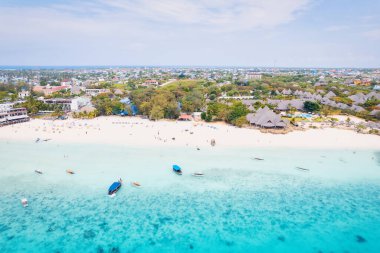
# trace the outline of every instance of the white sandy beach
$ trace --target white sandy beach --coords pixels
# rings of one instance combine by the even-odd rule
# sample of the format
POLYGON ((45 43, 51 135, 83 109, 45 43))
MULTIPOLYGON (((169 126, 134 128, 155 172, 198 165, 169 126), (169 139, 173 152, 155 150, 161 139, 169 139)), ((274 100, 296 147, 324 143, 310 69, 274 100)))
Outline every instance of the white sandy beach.
POLYGON ((215 138, 217 147, 271 147, 310 148, 349 148, 372 149, 380 149, 380 136, 364 134, 359 134, 353 131, 337 129, 312 129, 305 131, 296 131, 286 134, 266 134, 254 129, 238 128, 221 123, 159 121, 155 122, 135 117, 100 117, 95 119, 87 120, 68 119, 63 121, 59 120, 54 121, 48 120, 33 119, 29 122, 0 128, 0 141, 34 141, 38 138, 43 139, 49 139, 53 142, 117 144, 133 146, 182 146, 199 147, 210 146, 210 140, 215 138))

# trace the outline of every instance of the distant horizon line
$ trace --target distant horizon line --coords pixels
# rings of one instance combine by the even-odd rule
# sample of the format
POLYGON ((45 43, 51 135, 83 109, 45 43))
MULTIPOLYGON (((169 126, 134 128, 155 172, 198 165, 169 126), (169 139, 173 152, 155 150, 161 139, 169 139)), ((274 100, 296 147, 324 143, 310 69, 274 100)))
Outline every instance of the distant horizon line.
POLYGON ((358 69, 356 70, 370 69, 371 70, 380 69, 380 67, 317 67, 313 66, 303 67, 293 67, 277 66, 279 67, 271 66, 257 66, 235 65, 0 65, 0 70, 39 70, 60 69, 64 69, 69 68, 67 69, 94 68, 100 68, 98 69, 107 68, 160 68, 158 67, 167 68, 247 68, 245 69, 254 68, 280 69, 358 69))

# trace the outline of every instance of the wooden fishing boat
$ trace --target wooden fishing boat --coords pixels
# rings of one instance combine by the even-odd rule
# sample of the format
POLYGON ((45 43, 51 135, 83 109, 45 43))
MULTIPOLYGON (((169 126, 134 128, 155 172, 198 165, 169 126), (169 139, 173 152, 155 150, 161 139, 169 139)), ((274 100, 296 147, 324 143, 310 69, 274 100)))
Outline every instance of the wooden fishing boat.
POLYGON ((142 187, 141 186, 141 184, 137 182, 131 182, 131 186, 138 188, 142 187))
POLYGON ((301 167, 296 167, 296 169, 304 171, 309 171, 309 169, 301 167))
POLYGON ((172 169, 174 173, 176 173, 178 175, 182 175, 182 171, 180 166, 176 165, 173 165, 172 169))
POLYGON ((24 199, 21 199, 21 204, 24 206, 22 207, 27 207, 28 205, 28 200, 26 198, 22 198, 24 199))
POLYGON ((121 188, 122 184, 121 180, 117 181, 119 182, 115 182, 109 187, 108 191, 108 195, 112 195, 114 194, 121 188))
POLYGON ((197 177, 203 177, 204 175, 204 173, 200 172, 199 172, 192 173, 192 176, 197 177))
POLYGON ((71 174, 75 174, 75 172, 73 170, 69 169, 68 170, 67 168, 66 173, 71 174))
POLYGON ((37 169, 36 171, 35 169, 35 173, 39 174, 43 174, 43 172, 42 171, 37 169))

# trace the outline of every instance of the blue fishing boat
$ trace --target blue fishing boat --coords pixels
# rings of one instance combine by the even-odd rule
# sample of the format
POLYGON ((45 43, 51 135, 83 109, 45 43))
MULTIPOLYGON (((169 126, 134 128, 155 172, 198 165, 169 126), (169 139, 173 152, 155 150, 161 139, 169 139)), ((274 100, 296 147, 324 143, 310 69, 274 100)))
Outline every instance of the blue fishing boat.
POLYGON ((122 182, 120 179, 118 182, 114 182, 109 188, 108 190, 108 194, 111 195, 115 193, 121 188, 122 182))
POLYGON ((178 175, 182 175, 182 171, 180 166, 176 165, 173 165, 172 169, 174 170, 172 171, 178 175))

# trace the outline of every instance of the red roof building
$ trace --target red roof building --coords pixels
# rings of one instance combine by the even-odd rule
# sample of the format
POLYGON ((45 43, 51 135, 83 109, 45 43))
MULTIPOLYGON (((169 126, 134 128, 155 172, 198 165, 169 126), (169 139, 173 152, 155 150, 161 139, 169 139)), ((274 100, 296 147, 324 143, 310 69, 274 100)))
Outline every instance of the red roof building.
POLYGON ((192 121, 193 119, 191 115, 183 114, 181 114, 178 118, 179 121, 192 121))

